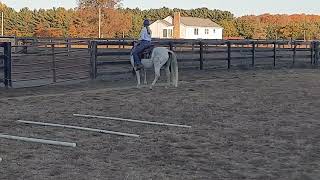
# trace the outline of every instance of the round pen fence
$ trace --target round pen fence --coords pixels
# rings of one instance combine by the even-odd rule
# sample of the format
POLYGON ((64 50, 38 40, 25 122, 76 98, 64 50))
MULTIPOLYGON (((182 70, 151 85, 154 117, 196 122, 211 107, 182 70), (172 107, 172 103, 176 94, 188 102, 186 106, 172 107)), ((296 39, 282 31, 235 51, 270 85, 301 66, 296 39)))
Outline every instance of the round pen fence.
MULTIPOLYGON (((129 59, 130 53, 134 39, 89 39, 83 38, 73 39, 27 38, 15 38, 15 46, 10 43, 1 43, 0 74, 0 78, 1 86, 11 87, 26 87, 47 85, 72 82, 72 83, 84 80, 94 79, 101 75, 109 75, 112 80, 112 75, 130 73, 132 70, 129 59)), ((319 58, 319 41, 282 41, 260 40, 184 40, 162 39, 153 39, 156 46, 166 47, 174 51, 177 55, 180 69, 196 68, 201 69, 223 69, 242 68, 247 69, 259 67, 265 68, 296 67, 317 67, 319 58)))
MULTIPOLYGON (((14 53, 12 55, 12 75, 11 79, 14 87, 24 87, 37 86, 61 83, 64 82, 77 81, 85 79, 89 79, 90 75, 90 68, 88 47, 83 48, 81 47, 68 47, 69 45, 72 46, 72 44, 66 44, 62 42, 59 43, 55 42, 41 42, 37 42, 29 45, 21 45, 13 46, 16 48, 14 53)), ((87 46, 86 44, 76 43, 75 46, 87 46)))
MULTIPOLYGON (((219 40, 157 40, 153 42, 157 46, 167 47, 176 52, 178 57, 179 67, 182 69, 187 68, 212 69, 249 68, 261 67, 264 68, 297 67, 311 67, 318 64, 319 54, 319 41, 313 41, 306 42, 298 41, 285 41, 251 40, 235 40, 231 41, 219 40)), ((91 41, 91 50, 92 78, 95 78, 100 75, 121 72, 130 71, 130 65, 129 57, 133 42, 133 40, 128 40, 124 41, 91 41), (107 48, 105 47, 121 47, 121 49, 117 48, 107 48)))

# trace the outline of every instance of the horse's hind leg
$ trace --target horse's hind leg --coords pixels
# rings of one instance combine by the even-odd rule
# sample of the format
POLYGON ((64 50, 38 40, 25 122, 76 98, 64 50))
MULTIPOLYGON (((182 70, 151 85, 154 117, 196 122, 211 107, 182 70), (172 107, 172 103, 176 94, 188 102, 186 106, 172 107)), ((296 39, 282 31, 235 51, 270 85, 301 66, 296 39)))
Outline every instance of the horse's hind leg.
POLYGON ((170 67, 168 64, 165 69, 167 79, 167 83, 166 88, 170 86, 171 82, 171 78, 170 67))
POLYGON ((150 85, 150 89, 154 89, 153 88, 158 80, 160 76, 160 67, 161 69, 160 65, 155 65, 155 78, 151 86, 150 85))

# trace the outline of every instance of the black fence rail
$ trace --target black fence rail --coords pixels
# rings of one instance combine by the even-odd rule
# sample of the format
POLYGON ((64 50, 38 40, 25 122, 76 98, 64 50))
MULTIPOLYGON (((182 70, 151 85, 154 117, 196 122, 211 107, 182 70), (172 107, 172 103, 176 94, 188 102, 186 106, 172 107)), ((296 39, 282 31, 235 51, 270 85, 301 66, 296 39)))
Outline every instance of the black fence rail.
MULTIPOLYGON (((197 67, 201 70, 207 67, 220 67, 229 69, 235 66, 244 66, 248 68, 253 68, 257 66, 267 66, 274 67, 281 66, 292 67, 299 64, 315 66, 318 64, 319 56, 319 41, 281 41, 259 40, 154 40, 155 45, 169 48, 177 53, 179 62, 184 67, 186 66, 197 67)), ((94 79, 100 74, 99 70, 99 66, 104 66, 103 70, 106 66, 125 65, 130 64, 129 57, 134 40, 117 41, 107 40, 101 40, 97 41, 93 40, 90 45, 91 49, 91 78, 94 79), (122 49, 107 49, 111 46, 118 46, 122 49)))

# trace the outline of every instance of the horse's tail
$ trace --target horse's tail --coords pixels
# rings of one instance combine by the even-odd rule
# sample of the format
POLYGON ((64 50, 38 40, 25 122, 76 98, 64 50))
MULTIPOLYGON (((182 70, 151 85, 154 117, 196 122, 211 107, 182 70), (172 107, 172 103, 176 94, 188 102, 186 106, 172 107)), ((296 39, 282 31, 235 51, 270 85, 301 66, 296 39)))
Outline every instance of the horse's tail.
POLYGON ((170 64, 169 64, 171 67, 171 79, 173 83, 174 86, 177 87, 178 87, 178 65, 177 58, 176 54, 172 51, 168 50, 170 51, 168 51, 170 55, 170 64))

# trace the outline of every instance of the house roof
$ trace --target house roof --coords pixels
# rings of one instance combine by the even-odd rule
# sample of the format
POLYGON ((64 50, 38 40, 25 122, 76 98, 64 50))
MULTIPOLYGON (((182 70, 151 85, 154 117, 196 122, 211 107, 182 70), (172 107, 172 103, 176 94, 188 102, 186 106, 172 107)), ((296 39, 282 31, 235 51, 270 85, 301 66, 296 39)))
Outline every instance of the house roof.
POLYGON ((194 17, 181 17, 181 23, 187 26, 205 27, 217 27, 222 28, 221 26, 209 19, 198 18, 194 17))
MULTIPOLYGON (((186 26, 203 27, 213 27, 222 28, 221 26, 211 20, 207 18, 207 19, 202 18, 190 17, 181 17, 181 23, 186 26)), ((167 26, 173 26, 173 24, 165 20, 157 20, 160 22, 166 25, 167 26)), ((169 17, 171 17, 170 15, 169 17)))
POLYGON ((168 26, 174 26, 172 24, 164 20, 159 20, 160 22, 168 26))

